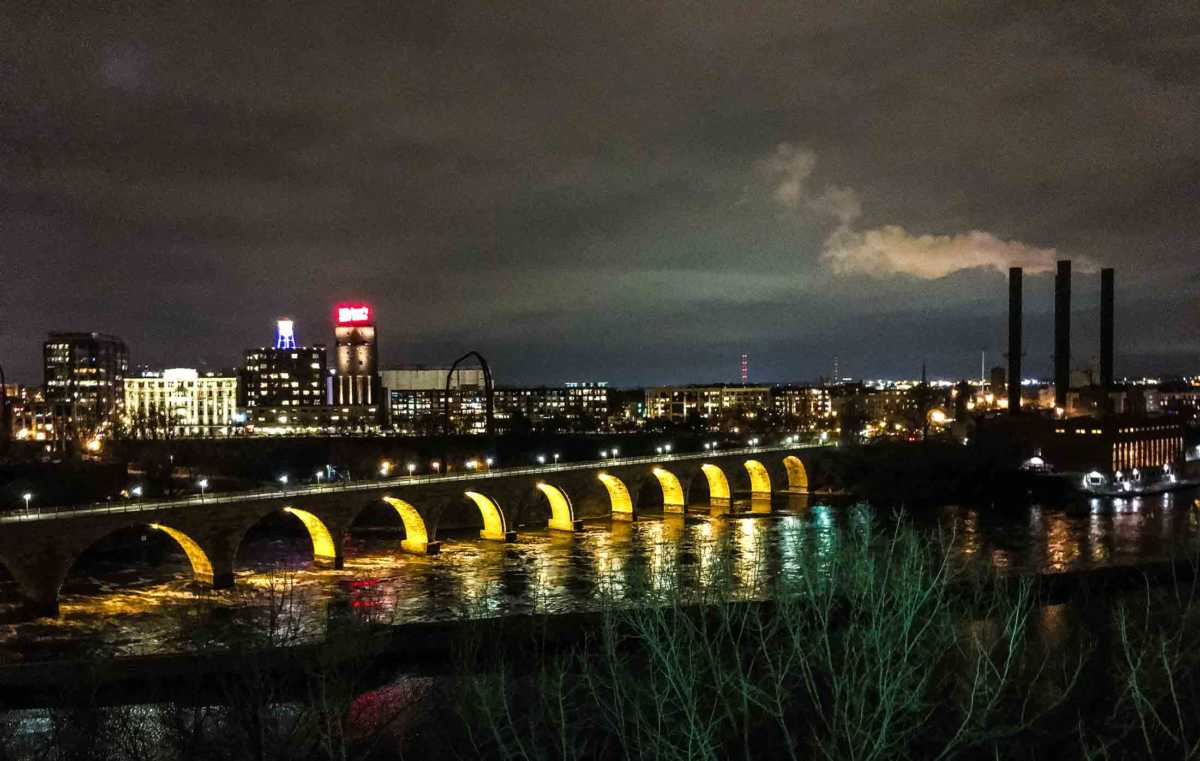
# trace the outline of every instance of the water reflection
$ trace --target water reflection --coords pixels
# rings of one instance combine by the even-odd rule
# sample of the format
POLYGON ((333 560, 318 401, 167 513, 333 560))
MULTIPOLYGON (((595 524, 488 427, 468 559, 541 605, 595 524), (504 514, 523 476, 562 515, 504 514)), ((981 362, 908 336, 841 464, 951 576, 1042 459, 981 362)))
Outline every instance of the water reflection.
MULTIPOLYGON (((698 506, 686 515, 649 516, 636 522, 588 522, 578 535, 523 529, 516 544, 482 541, 472 535, 442 536, 442 554, 434 556, 400 554, 398 536, 390 532, 357 534, 348 539, 343 570, 311 568, 311 549, 295 538, 263 538, 242 549, 234 590, 213 591, 193 583, 185 557, 172 555, 161 563, 127 568, 106 564, 83 568, 64 588, 60 618, 0 627, 0 658, 7 660, 63 656, 85 651, 115 654, 159 653, 239 643, 251 632, 272 642, 320 638, 342 615, 398 623, 459 617, 566 612, 634 602, 643 594, 691 595, 716 579, 730 579, 736 594, 756 595, 774 578, 793 578, 811 568, 823 573, 835 559, 842 530, 871 521, 891 525, 891 514, 877 515, 860 506, 800 495, 778 495, 766 513, 760 500, 735 502, 729 512, 698 506)), ((1158 560, 1195 548, 1200 525, 1192 493, 1165 498, 1086 502, 1064 507, 1032 506, 1008 512, 973 508, 948 508, 915 516, 914 523, 934 541, 946 543, 958 564, 985 562, 1004 572, 1057 572, 1158 560)), ((0 584, 0 595, 16 599, 12 580, 0 584)))

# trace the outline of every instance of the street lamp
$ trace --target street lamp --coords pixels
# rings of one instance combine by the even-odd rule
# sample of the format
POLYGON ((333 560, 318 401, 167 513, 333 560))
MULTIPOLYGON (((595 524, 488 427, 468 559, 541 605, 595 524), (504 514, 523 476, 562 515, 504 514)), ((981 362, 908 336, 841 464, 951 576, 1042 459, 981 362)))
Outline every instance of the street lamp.
POLYGON ((409 476, 412 477, 416 468, 415 464, 410 462, 406 466, 409 476))
POLYGON ((561 454, 557 453, 556 452, 553 456, 555 464, 557 464, 559 460, 561 454))
POLYGON ((485 462, 486 464, 489 469, 493 466, 494 462, 494 458, 490 457, 486 457, 485 462))
POLYGON ((539 464, 545 464, 546 459, 544 455, 540 454, 537 456, 537 460, 539 464))
POLYGON ((611 454, 614 458, 618 456, 619 454, 619 450, 616 446, 611 449, 611 454))
POLYGON ((440 469, 441 465, 439 461, 435 460, 431 462, 431 466, 436 473, 440 473, 440 469))
POLYGON ((663 452, 663 448, 662 446, 658 446, 657 448, 656 446, 656 453, 658 454, 662 454, 663 452))
POLYGON ((197 484, 200 489, 201 493, 201 497, 203 498, 205 491, 209 485, 208 479, 200 479, 197 484))
POLYGON ((379 471, 381 476, 385 478, 389 475, 392 465, 389 460, 381 460, 379 471))
POLYGON ((604 459, 608 457, 608 451, 606 450, 601 450, 600 455, 600 459, 604 459))
POLYGON ((143 494, 143 487, 140 485, 136 485, 131 488, 131 494, 135 497, 140 498, 143 494))
POLYGON ((33 496, 32 493, 27 492, 22 494, 22 498, 25 504, 25 510, 27 511, 29 510, 30 502, 33 496))
POLYGON ((287 474, 282 474, 278 479, 281 484, 285 487, 288 484, 289 478, 287 474))
POLYGON ((664 448, 665 452, 670 453, 672 449, 672 445, 669 443, 664 445, 664 448))
POLYGON ((321 482, 323 476, 323 472, 321 470, 317 470, 316 472, 315 470, 315 477, 318 484, 318 486, 321 482))
POLYGON ((467 461, 464 465, 470 470, 474 470, 477 465, 477 461, 473 459, 467 461))

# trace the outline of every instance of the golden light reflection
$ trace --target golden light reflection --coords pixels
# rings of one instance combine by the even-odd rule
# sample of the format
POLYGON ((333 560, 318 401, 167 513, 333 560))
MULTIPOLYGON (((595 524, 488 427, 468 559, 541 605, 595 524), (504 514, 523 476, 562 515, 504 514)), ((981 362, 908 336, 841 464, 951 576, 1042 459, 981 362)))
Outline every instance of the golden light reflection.
POLYGON ((1075 564, 1080 554, 1079 542, 1078 537, 1072 530, 1070 525, 1064 517, 1057 515, 1051 515, 1047 520, 1046 543, 1046 564, 1048 570, 1056 572, 1067 570, 1075 564))
POLYGON ((308 531, 313 545, 314 559, 318 561, 335 561, 337 557, 336 545, 330 532, 323 522, 314 514, 301 509, 290 506, 284 508, 284 512, 291 514, 298 518, 308 531))
POLYGON ((406 501, 387 496, 382 499, 395 509, 402 521, 405 531, 405 538, 401 543, 401 548, 406 551, 418 554, 426 554, 428 550, 428 535, 425 522, 415 507, 406 501))
POLYGON ((477 492, 468 491, 464 494, 474 502, 480 511, 483 520, 484 526, 480 533, 480 538, 502 541, 507 539, 506 523, 502 511, 496 502, 487 496, 477 492))

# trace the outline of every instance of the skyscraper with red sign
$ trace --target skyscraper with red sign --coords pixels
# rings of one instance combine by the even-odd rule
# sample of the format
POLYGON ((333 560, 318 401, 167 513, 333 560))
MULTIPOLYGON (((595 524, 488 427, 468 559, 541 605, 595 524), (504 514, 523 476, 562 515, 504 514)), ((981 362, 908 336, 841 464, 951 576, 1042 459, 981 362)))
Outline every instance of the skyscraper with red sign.
POLYGON ((335 405, 383 405, 382 392, 378 368, 376 331, 370 306, 359 303, 346 303, 335 306, 335 315, 336 360, 332 399, 335 405))

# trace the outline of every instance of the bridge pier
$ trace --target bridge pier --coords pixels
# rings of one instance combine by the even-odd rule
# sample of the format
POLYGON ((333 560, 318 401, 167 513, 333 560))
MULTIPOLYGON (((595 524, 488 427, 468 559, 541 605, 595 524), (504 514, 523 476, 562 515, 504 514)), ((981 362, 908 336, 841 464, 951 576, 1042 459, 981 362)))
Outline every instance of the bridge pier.
POLYGON ((497 541, 508 543, 512 543, 516 541, 517 536, 516 532, 511 530, 495 531, 490 531, 485 529, 480 531, 479 537, 482 539, 497 541))
POLYGON ((345 531, 339 530, 330 530, 329 535, 331 547, 325 546, 325 542, 318 541, 314 543, 314 566, 320 568, 340 570, 344 567, 344 556, 343 547, 345 536, 345 531))
POLYGON ((421 541, 405 539, 401 541, 401 547, 402 551, 413 554, 424 555, 435 555, 440 554, 440 541, 421 541))
POLYGON ((59 601, 57 593, 47 597, 21 594, 19 613, 21 620, 33 620, 39 618, 56 618, 59 614, 59 601))

